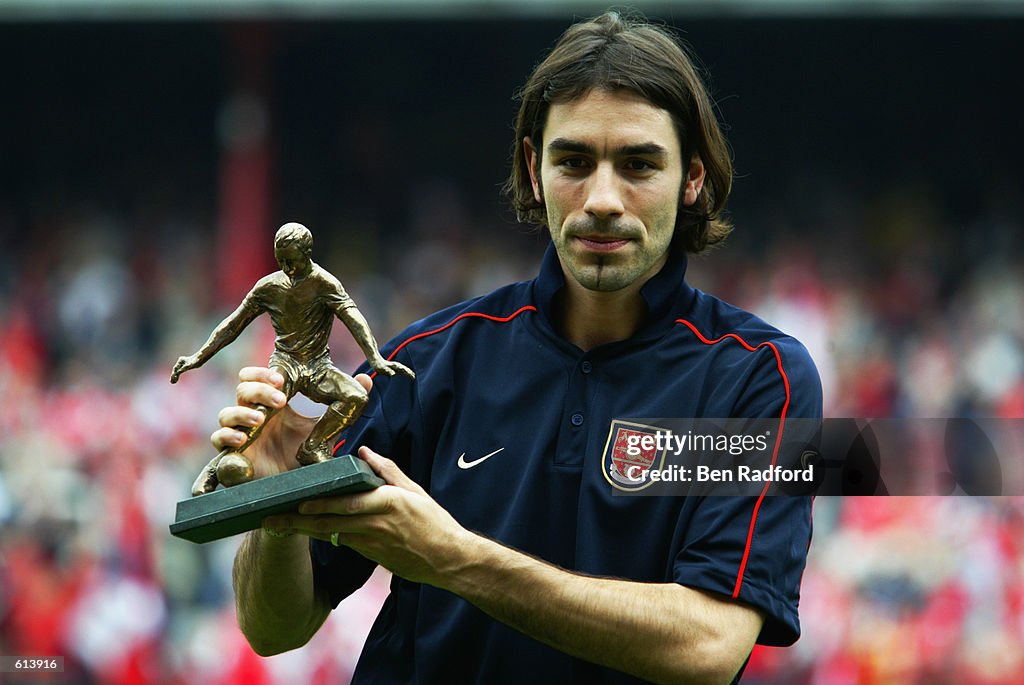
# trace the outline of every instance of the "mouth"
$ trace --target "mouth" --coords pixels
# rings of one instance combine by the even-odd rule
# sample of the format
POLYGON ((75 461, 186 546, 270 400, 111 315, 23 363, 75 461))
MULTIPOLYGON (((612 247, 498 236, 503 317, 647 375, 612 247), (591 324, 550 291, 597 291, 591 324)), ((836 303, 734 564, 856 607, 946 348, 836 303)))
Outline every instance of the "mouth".
POLYGON ((575 239, 587 249, 596 252, 613 252, 627 245, 632 240, 624 238, 596 235, 589 235, 585 236, 575 236, 575 239))

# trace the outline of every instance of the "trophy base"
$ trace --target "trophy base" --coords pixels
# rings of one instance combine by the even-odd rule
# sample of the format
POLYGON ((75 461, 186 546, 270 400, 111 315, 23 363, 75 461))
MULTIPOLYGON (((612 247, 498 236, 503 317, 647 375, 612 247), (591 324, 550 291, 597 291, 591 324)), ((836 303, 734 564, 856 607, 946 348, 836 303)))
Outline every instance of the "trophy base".
POLYGON ((170 525, 170 534, 197 543, 204 543, 259 528, 264 518, 275 514, 294 511, 300 502, 321 497, 371 490, 385 483, 364 461, 350 455, 341 455, 324 462, 302 467, 274 476, 257 480, 179 501, 177 505, 174 523, 170 525))

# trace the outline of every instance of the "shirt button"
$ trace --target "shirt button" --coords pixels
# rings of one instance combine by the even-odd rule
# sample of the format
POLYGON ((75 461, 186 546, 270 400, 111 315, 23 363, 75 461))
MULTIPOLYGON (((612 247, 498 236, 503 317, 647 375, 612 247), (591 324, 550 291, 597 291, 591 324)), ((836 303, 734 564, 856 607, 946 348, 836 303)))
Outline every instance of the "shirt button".
POLYGON ((571 423, 575 426, 581 426, 584 422, 584 415, 580 413, 576 413, 571 416, 571 423))
POLYGON ((581 371, 585 374, 590 374, 593 368, 591 361, 583 361, 581 365, 581 371))

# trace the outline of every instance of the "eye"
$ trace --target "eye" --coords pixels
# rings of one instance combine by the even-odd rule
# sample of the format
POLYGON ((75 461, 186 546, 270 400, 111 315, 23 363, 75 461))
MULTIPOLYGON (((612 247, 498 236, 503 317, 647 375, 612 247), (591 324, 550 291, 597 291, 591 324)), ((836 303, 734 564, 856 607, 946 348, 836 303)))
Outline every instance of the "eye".
POLYGON ((561 159, 557 165, 574 170, 581 170, 587 168, 589 165, 588 161, 582 157, 568 157, 561 159))
POLYGON ((648 160, 640 159, 628 159, 624 165, 627 170, 637 172, 641 172, 652 171, 656 169, 656 166, 648 160))

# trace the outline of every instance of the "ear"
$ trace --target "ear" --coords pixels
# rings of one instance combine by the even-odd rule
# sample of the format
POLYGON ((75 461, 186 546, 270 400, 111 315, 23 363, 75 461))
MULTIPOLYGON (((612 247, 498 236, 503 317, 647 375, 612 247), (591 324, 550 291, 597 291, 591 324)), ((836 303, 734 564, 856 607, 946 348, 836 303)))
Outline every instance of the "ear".
POLYGON ((523 138, 523 148, 525 160, 527 165, 532 185, 534 198, 539 203, 543 203, 543 199, 541 190, 540 175, 539 171, 540 157, 539 151, 535 148, 530 137, 523 138))
POLYGON ((695 204, 702 189, 705 177, 705 168, 698 154, 694 154, 689 167, 683 191, 683 205, 689 207, 695 204))

